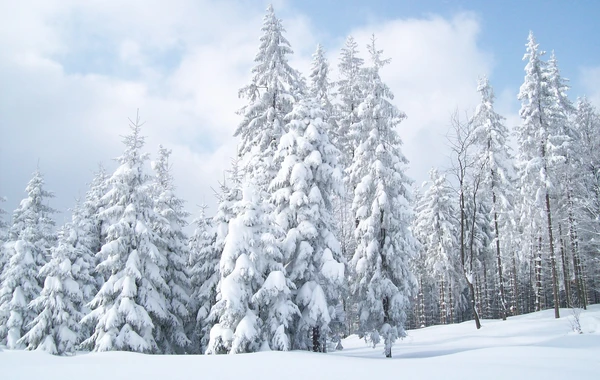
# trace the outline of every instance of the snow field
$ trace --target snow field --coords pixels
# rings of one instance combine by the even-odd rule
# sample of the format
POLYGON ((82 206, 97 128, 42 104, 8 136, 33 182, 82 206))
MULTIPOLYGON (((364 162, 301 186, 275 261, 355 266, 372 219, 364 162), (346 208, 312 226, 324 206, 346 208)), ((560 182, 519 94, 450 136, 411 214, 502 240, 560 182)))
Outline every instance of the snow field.
POLYGON ((126 352, 80 353, 73 357, 60 357, 37 351, 18 351, 6 350, 0 353, 0 371, 2 380, 39 379, 49 380, 80 379, 94 380, 169 379, 282 379, 289 380, 312 379, 332 379, 357 380, 387 378, 422 379, 596 379, 600 374, 600 305, 595 305, 581 313, 582 335, 574 333, 568 320, 572 319, 571 309, 561 309, 562 319, 554 319, 552 310, 510 318, 506 321, 496 320, 483 320, 482 330, 476 330, 473 321, 453 325, 437 326, 408 331, 408 337, 393 346, 393 359, 384 359, 382 344, 373 349, 355 336, 343 340, 344 350, 326 354, 317 354, 309 352, 262 352, 251 354, 207 356, 146 355, 126 352))

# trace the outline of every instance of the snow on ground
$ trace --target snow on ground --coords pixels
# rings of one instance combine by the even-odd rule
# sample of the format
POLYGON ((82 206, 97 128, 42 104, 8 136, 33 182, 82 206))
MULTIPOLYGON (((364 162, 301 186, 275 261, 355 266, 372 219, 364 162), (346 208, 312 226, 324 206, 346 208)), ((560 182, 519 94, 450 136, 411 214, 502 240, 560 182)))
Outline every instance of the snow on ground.
POLYGON ((394 346, 392 359, 383 358, 381 345, 373 349, 355 336, 344 340, 344 350, 328 354, 316 354, 308 352, 262 352, 254 354, 210 356, 155 356, 121 352, 81 354, 74 357, 57 357, 41 352, 11 351, 7 350, 0 352, 0 380, 39 379, 49 380, 80 379, 98 380, 137 379, 151 380, 204 379, 324 379, 365 380, 390 378, 415 379, 566 379, 600 379, 600 305, 594 305, 580 315, 584 334, 575 334, 571 328, 571 309, 561 309, 561 319, 554 319, 552 310, 511 318, 506 321, 484 319, 482 330, 476 330, 473 322, 408 331, 409 336, 394 346))

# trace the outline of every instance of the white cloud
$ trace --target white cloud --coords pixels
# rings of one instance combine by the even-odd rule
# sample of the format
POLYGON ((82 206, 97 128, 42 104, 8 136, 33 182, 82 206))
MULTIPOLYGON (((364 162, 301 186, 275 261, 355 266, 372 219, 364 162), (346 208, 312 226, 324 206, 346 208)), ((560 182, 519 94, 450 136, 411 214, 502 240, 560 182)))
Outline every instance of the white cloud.
POLYGON ((395 104, 407 114, 407 119, 399 126, 399 131, 404 141, 404 153, 410 161, 409 173, 418 184, 427 179, 429 169, 433 166, 438 167, 447 165, 446 137, 449 127, 450 114, 456 109, 465 110, 474 108, 478 101, 476 87, 478 76, 490 73, 492 66, 492 56, 477 45, 479 25, 476 15, 468 13, 462 13, 449 20, 434 16, 424 19, 396 20, 357 28, 352 33, 362 48, 362 55, 368 63, 368 58, 365 46, 373 33, 377 39, 376 43, 384 52, 384 56, 391 58, 391 64, 382 69, 382 76, 395 94, 395 104))
MULTIPOLYGON (((4 26, 0 31, 0 132, 2 138, 0 154, 0 194, 9 196, 8 209, 14 208, 22 196, 25 185, 39 158, 49 187, 59 195, 53 204, 63 210, 72 205, 74 197, 83 194, 98 161, 107 162, 121 153, 120 135, 127 134, 127 117, 134 117, 137 107, 146 123, 143 130, 148 137, 146 148, 154 154, 159 143, 173 150, 172 162, 179 193, 191 206, 204 202, 215 205, 211 188, 216 186, 234 153, 236 140, 231 136, 240 118, 234 112, 243 104, 237 97, 237 90, 248 82, 257 47, 264 6, 233 1, 179 0, 166 3, 157 0, 124 2, 108 1, 69 2, 56 0, 25 4, 12 2, 10 15, 0 8, 0 23, 4 26)), ((449 20, 437 17, 425 19, 395 20, 357 27, 352 33, 359 42, 365 59, 367 39, 373 32, 392 63, 382 71, 382 75, 396 95, 395 102, 409 117, 400 127, 406 156, 411 160, 411 174, 418 182, 426 179, 428 168, 445 164, 445 137, 450 113, 457 107, 470 108, 478 102, 475 87, 478 75, 489 73, 492 67, 492 58, 477 45, 479 22, 473 14, 461 14, 449 20)), ((316 44, 325 33, 325 26, 312 25, 309 15, 293 13, 293 9, 284 2, 279 10, 295 54, 290 62, 306 73, 316 44)), ((330 63, 337 66, 338 46, 330 50, 330 63)), ((332 41, 343 41, 345 36, 333 36, 332 41)))

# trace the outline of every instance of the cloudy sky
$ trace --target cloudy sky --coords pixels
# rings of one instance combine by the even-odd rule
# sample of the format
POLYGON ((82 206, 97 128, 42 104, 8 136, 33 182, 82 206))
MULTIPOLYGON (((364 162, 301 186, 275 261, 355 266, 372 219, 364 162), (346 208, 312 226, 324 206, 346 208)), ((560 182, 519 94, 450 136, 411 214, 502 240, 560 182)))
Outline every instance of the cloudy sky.
MULTIPOLYGON (((237 97, 237 90, 249 82, 267 1, 191 0, 87 0, 0 0, 0 194, 9 199, 2 207, 11 212, 25 195, 24 189, 38 163, 46 178, 47 188, 56 192, 51 204, 62 212, 57 221, 62 222, 77 197, 83 196, 99 162, 112 171, 116 167, 112 159, 122 153, 121 135, 127 134, 128 117, 134 117, 139 107, 147 140, 146 149, 153 154, 160 143, 173 150, 172 163, 179 195, 187 200, 190 210, 202 202, 214 207, 213 190, 234 153, 236 139, 231 136, 240 118, 234 112, 244 104, 237 97)), ((396 95, 394 103, 409 116, 399 128, 407 158, 411 161, 410 174, 418 184, 427 178, 428 168, 446 163, 445 136, 453 109, 472 109, 477 103, 476 82, 479 75, 488 74, 497 94, 497 109, 506 116, 509 127, 519 122, 516 96, 523 77, 523 57, 528 30, 533 30, 543 49, 556 52, 563 75, 571 79, 571 98, 586 94, 600 107, 600 52, 596 46, 600 28, 596 18, 600 10, 598 1, 548 1, 372 0, 368 1, 274 0, 274 6, 295 52, 290 63, 306 74, 316 43, 322 43, 328 52, 334 81, 340 46, 352 34, 363 48, 372 32, 392 62, 381 74, 396 95)))

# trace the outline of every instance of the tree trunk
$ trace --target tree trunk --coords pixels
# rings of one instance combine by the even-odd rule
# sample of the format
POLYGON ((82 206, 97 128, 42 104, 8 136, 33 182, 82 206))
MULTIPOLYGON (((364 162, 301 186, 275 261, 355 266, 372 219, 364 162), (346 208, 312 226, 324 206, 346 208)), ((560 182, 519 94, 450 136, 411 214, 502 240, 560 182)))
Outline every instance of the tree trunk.
MULTIPOLYGON (((385 354, 386 358, 391 358, 392 356, 392 352, 391 350, 392 346, 392 342, 390 338, 390 333, 389 330, 386 334, 388 335, 384 337, 385 345, 385 354)), ((384 318, 383 323, 389 325, 390 321, 389 314, 389 298, 385 297, 382 301, 384 314, 384 318)))
POLYGON ((559 222, 558 229, 559 227, 559 238, 561 258, 563 274, 563 284, 565 291, 565 301, 566 307, 572 307, 571 299, 570 294, 570 285, 569 280, 570 278, 568 264, 565 253, 565 244, 562 232, 562 226, 559 222))
POLYGON ((569 231, 571 243, 571 248, 573 257, 575 278, 577 289, 579 304, 585 311, 587 308, 587 298, 583 273, 583 269, 582 267, 578 249, 577 238, 575 230, 572 222, 570 222, 569 231))
POLYGON ((541 235, 538 235, 538 245, 536 257, 534 261, 535 269, 535 311, 542 311, 542 253, 541 249, 542 243, 542 239, 541 235))
POLYGON ((513 305, 514 309, 513 313, 516 315, 520 315, 519 303, 518 282, 518 277, 516 261, 516 255, 513 255, 512 262, 513 260, 513 274, 512 272, 513 278, 513 305))
POLYGON ((460 236, 461 262, 463 270, 463 274, 468 285, 470 293, 470 300, 473 316, 476 324, 476 328, 480 330, 481 326, 478 312, 475 303, 475 290, 473 285, 472 256, 473 241, 474 237, 471 238, 470 251, 471 258, 470 259, 470 268, 468 271, 466 267, 465 240, 465 225, 466 221, 465 208, 466 210, 464 195, 464 186, 461 182, 460 202, 461 210, 461 227, 460 236))
POLYGON ((491 304, 489 295, 489 291, 487 273, 487 267, 486 262, 487 261, 483 260, 483 295, 482 299, 484 307, 485 313, 485 317, 483 318, 492 318, 491 304))
POLYGON ((500 307, 499 309, 502 320, 506 320, 506 307, 504 285, 503 273, 501 253, 500 244, 499 232, 498 217, 496 210, 496 196, 495 191, 492 191, 492 198, 494 210, 494 218, 495 240, 497 261, 499 285, 500 307))
POLYGON ((452 295, 452 281, 449 280, 448 283, 449 298, 450 310, 449 322, 450 324, 454 323, 454 303, 452 295))
POLYGON ((486 318, 485 314, 485 310, 482 306, 482 298, 481 285, 481 281, 479 275, 475 275, 475 281, 474 285, 476 293, 475 302, 476 308, 481 311, 481 316, 482 318, 486 318))
POLYGON ((558 280, 556 264, 556 259, 554 247, 553 233, 551 213, 550 199, 548 190, 546 192, 545 197, 547 220, 548 235, 549 239, 550 256, 552 276, 552 284, 554 303, 554 310, 555 318, 560 318, 560 314, 559 309, 560 301, 558 293, 558 280))
POLYGON ((322 352, 321 343, 320 329, 319 326, 315 326, 312 330, 312 342, 313 346, 312 348, 313 352, 322 352))
POLYGON ((422 328, 426 327, 425 303, 422 275, 419 280, 420 284, 420 291, 419 295, 420 299, 420 311, 419 309, 420 314, 420 318, 419 324, 420 322, 420 328, 422 328))
POLYGON ((446 325, 446 318, 447 312, 446 308, 445 295, 445 284, 444 277, 442 277, 440 284, 440 314, 440 324, 446 325))

